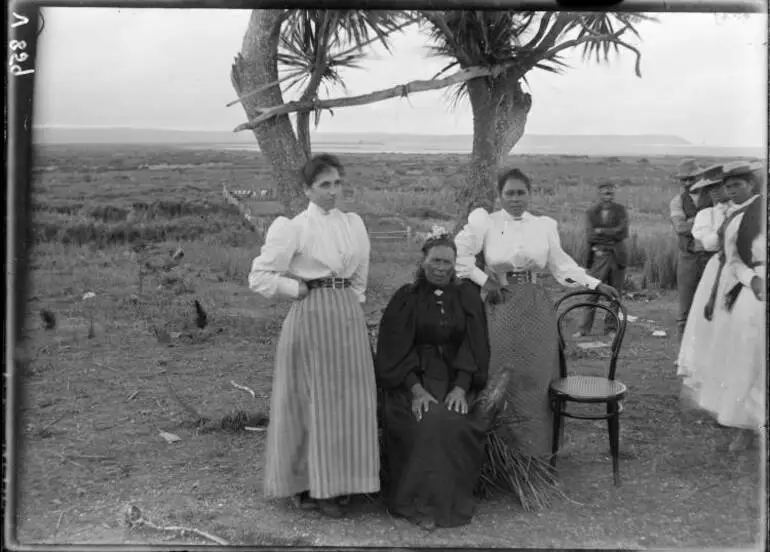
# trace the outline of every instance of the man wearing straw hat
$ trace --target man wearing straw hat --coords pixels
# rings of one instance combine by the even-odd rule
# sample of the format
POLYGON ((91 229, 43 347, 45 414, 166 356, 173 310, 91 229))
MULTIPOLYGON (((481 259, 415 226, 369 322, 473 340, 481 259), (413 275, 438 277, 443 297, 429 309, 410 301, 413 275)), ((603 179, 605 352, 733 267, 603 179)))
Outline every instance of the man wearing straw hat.
POLYGON ((677 319, 677 330, 681 341, 695 291, 709 257, 700 243, 695 240, 692 234, 692 227, 696 215, 700 210, 711 206, 711 201, 708 194, 693 191, 692 187, 705 170, 698 166, 694 159, 685 159, 680 162, 676 176, 682 187, 682 192, 670 201, 670 218, 677 236, 678 248, 677 271, 677 283, 679 302, 679 307, 677 319))

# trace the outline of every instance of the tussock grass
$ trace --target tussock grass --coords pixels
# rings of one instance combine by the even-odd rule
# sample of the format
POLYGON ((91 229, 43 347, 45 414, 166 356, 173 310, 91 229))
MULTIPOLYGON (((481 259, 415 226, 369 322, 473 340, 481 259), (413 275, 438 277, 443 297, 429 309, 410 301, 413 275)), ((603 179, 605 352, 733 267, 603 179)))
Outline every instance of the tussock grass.
MULTIPOLYGON (((241 221, 239 215, 221 199, 221 183, 237 188, 260 189, 272 187, 271 169, 264 159, 252 152, 103 146, 49 146, 36 148, 33 191, 34 240, 38 243, 93 246, 98 249, 127 246, 140 242, 186 242, 207 249, 202 253, 227 280, 243 280, 251 258, 258 252, 257 236, 241 221)), ((668 220, 668 202, 679 190, 670 177, 678 159, 592 158, 581 156, 512 156, 505 166, 519 166, 533 179, 532 212, 554 217, 559 223, 563 248, 581 264, 585 259, 584 211, 596 200, 595 182, 610 177, 618 184, 618 201, 627 207, 631 220, 631 236, 628 243, 631 269, 640 274, 640 287, 675 288, 676 242, 668 220)), ((455 195, 465 177, 465 155, 424 155, 356 154, 342 156, 347 168, 348 188, 344 206, 364 215, 371 231, 378 230, 377 218, 397 216, 420 232, 437 223, 452 224, 460 212, 455 195)))

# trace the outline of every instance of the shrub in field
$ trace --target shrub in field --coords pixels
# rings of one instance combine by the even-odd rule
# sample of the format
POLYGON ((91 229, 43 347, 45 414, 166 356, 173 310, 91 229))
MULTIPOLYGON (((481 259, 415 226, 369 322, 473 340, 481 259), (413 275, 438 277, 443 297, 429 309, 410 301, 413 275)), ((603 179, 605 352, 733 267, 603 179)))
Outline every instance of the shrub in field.
POLYGON ((662 289, 675 289, 677 284, 676 274, 678 254, 676 244, 672 237, 667 238, 669 239, 660 240, 655 243, 650 245, 646 250, 649 254, 645 262, 642 273, 642 280, 641 284, 642 288, 653 287, 658 287, 662 289))
POLYGON ((177 241, 188 241, 219 236, 221 242, 231 245, 239 245, 247 243, 254 239, 253 232, 244 226, 242 220, 233 213, 221 212, 215 215, 206 217, 189 215, 172 218, 157 218, 150 220, 110 222, 82 216, 36 216, 33 222, 34 237, 36 242, 56 242, 75 245, 92 244, 100 248, 118 244, 131 244, 141 241, 154 242, 177 241))

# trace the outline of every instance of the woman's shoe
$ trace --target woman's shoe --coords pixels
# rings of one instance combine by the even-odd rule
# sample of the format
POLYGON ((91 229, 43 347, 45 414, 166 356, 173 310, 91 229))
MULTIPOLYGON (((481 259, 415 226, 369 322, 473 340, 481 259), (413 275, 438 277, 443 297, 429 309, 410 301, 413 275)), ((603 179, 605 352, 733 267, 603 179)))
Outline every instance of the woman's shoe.
POLYGON ((343 517, 344 513, 343 508, 339 505, 335 499, 326 499, 322 500, 317 500, 318 507, 321 513, 329 517, 335 518, 339 518, 343 517))
POLYGON ((311 498, 308 491, 304 491, 297 494, 292 497, 292 501, 295 507, 299 509, 306 510, 313 510, 318 508, 318 500, 311 498))
POLYGON ((417 525, 422 529, 429 532, 436 530, 436 524, 434 520, 429 518, 423 518, 418 521, 417 525))

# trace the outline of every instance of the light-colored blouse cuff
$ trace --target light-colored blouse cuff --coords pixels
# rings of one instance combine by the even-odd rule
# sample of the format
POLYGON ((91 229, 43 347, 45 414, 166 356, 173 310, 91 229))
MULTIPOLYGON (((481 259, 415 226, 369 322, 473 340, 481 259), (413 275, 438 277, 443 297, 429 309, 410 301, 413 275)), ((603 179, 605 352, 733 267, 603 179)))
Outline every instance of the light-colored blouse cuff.
POLYGON ((561 278, 557 277, 557 280, 564 285, 568 287, 577 287, 584 286, 594 291, 602 281, 593 277, 584 272, 580 273, 576 272, 561 278))
POLYGON ((300 284, 298 280, 291 278, 280 276, 277 282, 277 293, 280 295, 290 297, 296 299, 299 295, 300 284))
POLYGON ((584 278, 584 280, 583 284, 587 286, 590 290, 595 290, 601 282, 602 281, 586 274, 584 278))

